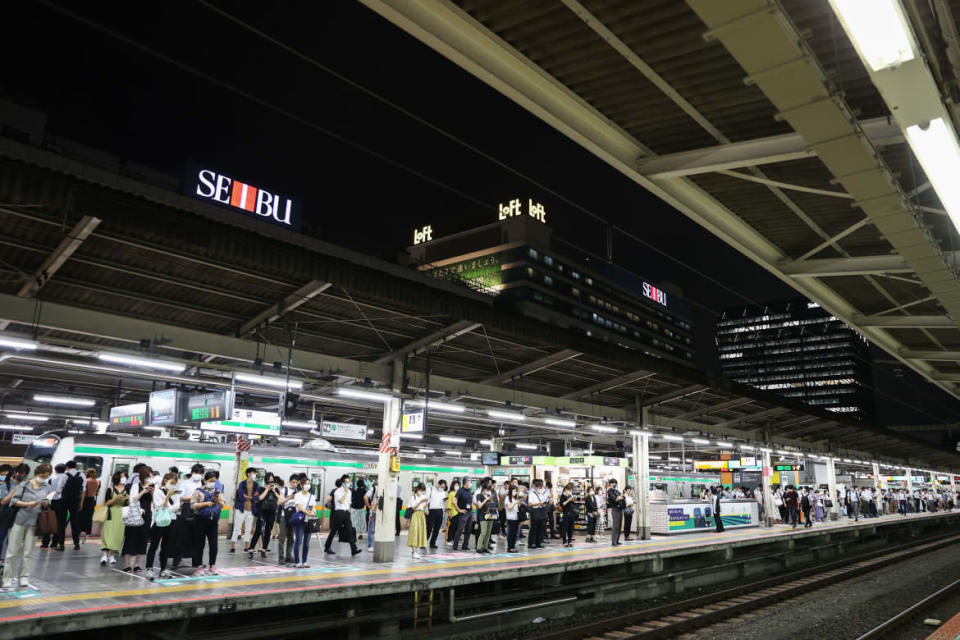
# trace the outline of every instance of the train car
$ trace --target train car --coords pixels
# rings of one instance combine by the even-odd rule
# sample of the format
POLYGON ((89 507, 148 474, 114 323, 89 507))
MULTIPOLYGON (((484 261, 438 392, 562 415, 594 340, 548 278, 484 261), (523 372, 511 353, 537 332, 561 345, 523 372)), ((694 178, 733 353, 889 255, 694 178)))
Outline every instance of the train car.
MULTIPOLYGON (((236 487, 237 471, 234 445, 107 434, 71 434, 67 432, 47 432, 35 439, 26 450, 23 460, 32 468, 44 461, 56 465, 72 459, 76 461, 80 470, 95 468, 102 482, 97 503, 101 503, 113 472, 125 472, 131 476, 134 465, 143 462, 162 475, 175 465, 183 478, 195 463, 203 464, 205 470, 218 470, 223 485, 226 506, 221 514, 221 530, 226 531, 236 487)), ((378 478, 376 456, 357 450, 304 448, 281 446, 255 447, 244 459, 247 466, 257 469, 259 479, 268 471, 287 481, 290 475, 304 473, 310 477, 317 500, 319 518, 326 523, 329 515, 323 507, 337 480, 344 474, 350 475, 354 487, 360 479, 368 486, 378 478)), ((476 482, 484 476, 484 468, 471 461, 432 457, 430 462, 402 462, 399 476, 402 498, 408 501, 415 485, 422 482, 430 486, 442 478, 449 484, 455 478, 469 477, 476 482)))

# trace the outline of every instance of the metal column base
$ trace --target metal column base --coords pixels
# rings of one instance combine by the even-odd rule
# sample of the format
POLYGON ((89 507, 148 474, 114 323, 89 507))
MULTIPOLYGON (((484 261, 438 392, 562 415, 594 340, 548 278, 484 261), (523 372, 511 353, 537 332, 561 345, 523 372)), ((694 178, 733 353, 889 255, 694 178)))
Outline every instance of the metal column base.
POLYGON ((839 513, 835 511, 830 511, 829 514, 829 519, 830 521, 834 521, 838 520, 839 516, 839 513))
POLYGON ((382 542, 375 540, 374 545, 374 562, 381 563, 393 562, 395 558, 395 541, 382 542))
POLYGON ((642 527, 642 525, 639 529, 639 538, 642 540, 651 540, 651 527, 642 527))

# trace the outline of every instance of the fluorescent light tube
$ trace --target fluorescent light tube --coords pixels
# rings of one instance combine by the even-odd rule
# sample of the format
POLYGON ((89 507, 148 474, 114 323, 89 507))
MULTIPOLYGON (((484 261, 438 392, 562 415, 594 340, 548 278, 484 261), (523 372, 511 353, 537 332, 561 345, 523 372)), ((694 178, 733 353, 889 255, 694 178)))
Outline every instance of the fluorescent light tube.
POLYGON ((14 413, 5 413, 6 419, 13 421, 24 421, 45 422, 50 419, 47 417, 30 414, 14 413))
POLYGON ((419 452, 427 454, 431 454, 436 452, 436 450, 431 448, 418 448, 419 452))
POLYGON ((164 370, 180 373, 187 367, 185 364, 156 359, 101 352, 97 356, 101 361, 132 366, 164 370))
POLYGON ((466 438, 462 437, 454 436, 440 436, 439 439, 440 441, 448 443, 454 443, 461 444, 466 443, 466 438))
POLYGON ((277 439, 282 442, 287 442, 299 444, 302 444, 302 439, 293 437, 279 436, 277 439))
POLYGON ((37 349, 37 343, 33 341, 4 337, 0 337, 0 346, 5 347, 10 347, 15 349, 32 351, 37 349))
POLYGON ((652 432, 640 430, 631 430, 630 429, 629 434, 633 436, 651 436, 655 435, 652 432))
POLYGON ((143 429, 155 432, 161 432, 165 430, 161 427, 147 426, 143 429))
POLYGON ((492 440, 486 439, 481 439, 480 441, 479 439, 479 444, 487 446, 491 446, 492 444, 492 440))
POLYGON ((419 433, 409 433, 403 432, 405 433, 401 433, 401 440, 408 439, 419 440, 423 440, 423 434, 419 433))
POLYGON ((680 458, 674 457, 668 457, 668 461, 673 462, 679 462, 680 460, 680 458))
POLYGON ((750 445, 740 444, 742 445, 738 445, 741 450, 755 450, 755 447, 750 445))
POLYGON ((690 440, 694 443, 699 444, 709 444, 710 442, 709 440, 697 438, 693 438, 690 440))
POLYGON ((422 400, 414 400, 413 405, 422 407, 427 406, 430 411, 436 410, 441 411, 457 413, 464 413, 466 408, 465 406, 457 404, 430 401, 429 404, 422 400))
POLYGON ((33 426, 19 425, 10 425, 6 424, 4 425, 0 425, 0 430, 13 431, 33 431, 34 427, 33 426))
POLYGON ((516 443, 515 446, 517 449, 530 450, 538 450, 540 446, 530 444, 520 443, 516 443))
POLYGON ((900 6, 899 0, 830 0, 833 9, 864 62, 875 72, 904 63, 915 58, 915 48, 908 24, 900 6))
POLYGON ((84 398, 78 398, 66 396, 60 396, 40 394, 36 394, 33 398, 34 401, 55 404, 59 404, 81 406, 91 406, 95 405, 95 400, 84 398))
POLYGON ((591 429, 599 432, 608 433, 618 433, 618 429, 614 427, 611 427, 603 425, 591 425, 591 429))
POLYGON ((648 459, 655 460, 661 460, 662 458, 661 456, 652 454, 648 454, 648 459))
POLYGON ((496 419, 508 421, 515 421, 520 422, 524 421, 526 416, 520 413, 503 411, 487 410, 486 412, 489 417, 496 419))
POLYGON ((675 441, 683 441, 683 437, 674 435, 666 434, 665 434, 661 436, 664 440, 675 441))
POLYGON ((727 448, 732 448, 733 444, 723 441, 717 441, 716 444, 717 446, 727 448))
POLYGON ((302 388, 302 382, 291 379, 288 383, 285 378, 281 378, 242 373, 235 373, 235 379, 236 381, 282 389, 286 387, 287 389, 298 390, 302 388))
POLYGON ((285 420, 281 423, 283 427, 286 427, 292 429, 312 429, 318 426, 317 423, 312 423, 304 421, 298 421, 294 420, 290 421, 285 420))
POLYGON ((444 453, 445 455, 454 456, 461 456, 463 452, 451 450, 445 450, 444 453))
POLYGON ((110 423, 106 421, 91 420, 85 419, 72 419, 71 421, 73 424, 90 425, 97 427, 108 427, 110 423))
POLYGON ((565 427, 574 428, 578 424, 574 421, 554 418, 547 418, 543 419, 545 423, 552 426, 565 427))
POLYGON ((390 395, 379 393, 344 387, 341 387, 336 390, 337 395, 350 398, 374 401, 385 402, 391 398, 390 395))

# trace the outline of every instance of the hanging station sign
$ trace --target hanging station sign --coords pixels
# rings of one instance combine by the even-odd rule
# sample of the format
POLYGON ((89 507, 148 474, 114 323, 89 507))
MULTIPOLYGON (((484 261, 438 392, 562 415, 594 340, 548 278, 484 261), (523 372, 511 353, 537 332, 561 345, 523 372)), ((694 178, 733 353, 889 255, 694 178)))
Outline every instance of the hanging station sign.
POLYGON ((202 430, 249 434, 270 437, 279 435, 281 431, 281 419, 278 414, 269 412, 239 408, 234 408, 228 420, 202 422, 200 426, 202 430))
POLYGON ((424 429, 424 410, 414 410, 405 412, 402 414, 401 428, 402 433, 423 433, 424 429))
POLYGON ((323 421, 321 425, 321 433, 323 437, 357 440, 366 440, 367 428, 366 424, 357 424, 323 421))
POLYGON ((138 403, 134 404, 117 406, 110 409, 110 427, 117 428, 141 427, 146 424, 147 412, 147 403, 138 403))
POLYGON ((150 417, 149 424, 157 426, 171 425, 178 424, 180 420, 180 399, 178 390, 174 389, 165 390, 152 392, 149 397, 149 413, 150 417))
POLYGON ((188 162, 186 177, 183 183, 184 194, 203 199, 268 222, 288 228, 297 229, 300 223, 300 203, 295 199, 246 183, 207 167, 188 162))

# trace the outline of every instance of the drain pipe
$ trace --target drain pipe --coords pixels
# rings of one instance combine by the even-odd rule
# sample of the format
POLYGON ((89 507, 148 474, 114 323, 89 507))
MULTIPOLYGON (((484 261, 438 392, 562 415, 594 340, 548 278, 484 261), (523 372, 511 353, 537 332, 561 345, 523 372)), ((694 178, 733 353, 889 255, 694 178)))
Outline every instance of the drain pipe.
POLYGON ((455 615, 455 588, 449 588, 448 620, 452 624, 473 620, 504 615, 517 612, 573 602, 579 599, 575 596, 523 605, 507 608, 473 614, 459 617, 455 615))

